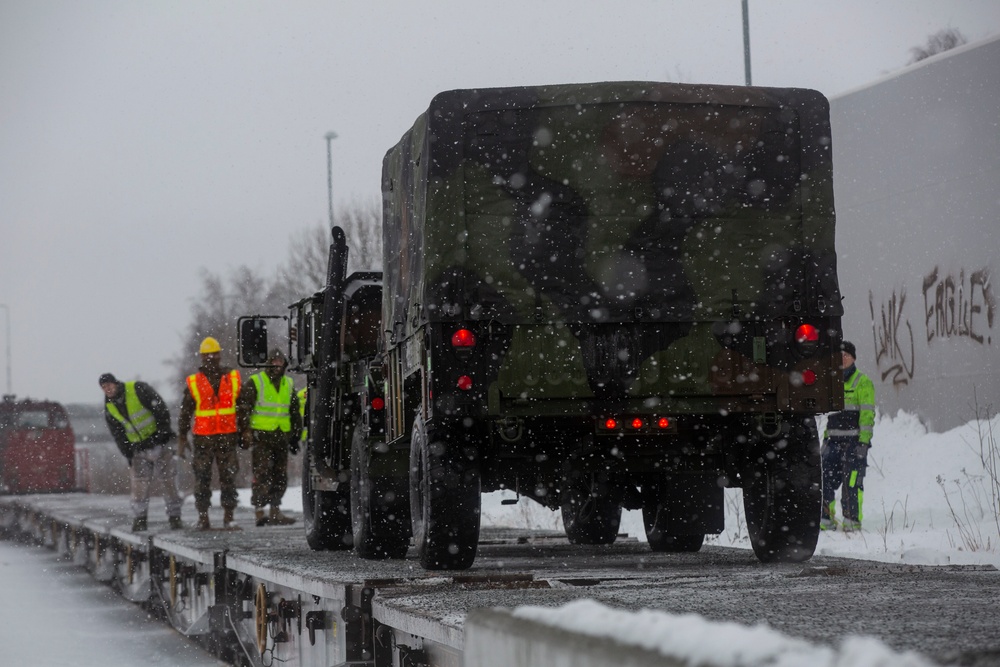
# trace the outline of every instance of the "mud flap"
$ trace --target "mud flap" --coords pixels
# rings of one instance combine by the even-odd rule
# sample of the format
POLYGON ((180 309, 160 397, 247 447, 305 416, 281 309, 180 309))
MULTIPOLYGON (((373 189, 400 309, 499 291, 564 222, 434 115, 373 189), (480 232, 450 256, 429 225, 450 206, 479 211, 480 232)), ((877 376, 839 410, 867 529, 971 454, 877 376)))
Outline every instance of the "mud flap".
POLYGON ((645 494, 644 514, 647 508, 656 512, 655 526, 657 530, 673 535, 718 534, 724 530, 724 488, 719 482, 719 474, 713 471, 708 473, 668 473, 650 487, 645 494))

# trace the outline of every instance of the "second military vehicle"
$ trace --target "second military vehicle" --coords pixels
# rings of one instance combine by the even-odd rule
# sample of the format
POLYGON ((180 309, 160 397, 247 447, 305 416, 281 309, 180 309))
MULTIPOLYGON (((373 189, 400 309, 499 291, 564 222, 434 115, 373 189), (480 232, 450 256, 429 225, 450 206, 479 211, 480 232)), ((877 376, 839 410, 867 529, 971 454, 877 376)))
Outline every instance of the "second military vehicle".
MULTIPOLYGON (((503 489, 561 512, 567 536, 575 544, 603 544, 617 539, 622 508, 641 509, 649 545, 655 551, 698 551, 707 535, 724 530, 723 489, 741 486, 752 548, 761 561, 805 560, 813 554, 819 530, 821 477, 815 415, 843 407, 839 349, 842 309, 836 271, 830 129, 827 99, 810 90, 631 82, 449 91, 439 94, 385 158, 383 169, 382 273, 348 273, 344 234, 335 227, 327 288, 292 307, 293 359, 309 374, 309 443, 303 483, 308 543, 317 549, 352 545, 364 558, 404 557, 412 539, 422 566, 429 569, 468 568, 476 558, 482 492, 503 489)), ((242 323, 244 361, 263 360, 267 321, 252 317, 242 323)))

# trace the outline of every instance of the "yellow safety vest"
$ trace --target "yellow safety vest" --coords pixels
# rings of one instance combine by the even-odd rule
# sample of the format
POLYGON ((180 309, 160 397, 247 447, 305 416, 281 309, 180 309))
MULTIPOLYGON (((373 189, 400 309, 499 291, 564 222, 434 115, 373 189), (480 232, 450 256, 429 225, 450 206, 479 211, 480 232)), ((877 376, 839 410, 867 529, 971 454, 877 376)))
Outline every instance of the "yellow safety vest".
POLYGON ((287 434, 291 429, 290 406, 293 389, 293 383, 290 377, 282 376, 279 382, 279 388, 275 388, 266 373, 262 371, 250 378, 257 390, 256 401, 250 423, 252 429, 262 431, 274 431, 279 429, 287 434))
POLYGON ((116 405, 110 402, 106 402, 106 408, 109 414, 124 426, 128 441, 132 443, 139 443, 151 437, 157 430, 154 414, 140 402, 135 390, 135 382, 125 382, 125 404, 127 416, 122 415, 116 405))

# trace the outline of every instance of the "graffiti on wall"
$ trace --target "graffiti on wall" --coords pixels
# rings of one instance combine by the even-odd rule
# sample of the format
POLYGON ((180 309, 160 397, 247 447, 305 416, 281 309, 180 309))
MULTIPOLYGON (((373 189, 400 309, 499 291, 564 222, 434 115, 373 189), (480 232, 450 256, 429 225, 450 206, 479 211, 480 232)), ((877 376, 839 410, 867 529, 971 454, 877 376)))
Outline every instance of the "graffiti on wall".
POLYGON ((872 329, 876 354, 876 366, 883 382, 890 378, 893 386, 907 385, 914 376, 916 358, 913 329, 908 318, 904 314, 906 299, 905 289, 901 288, 898 292, 893 291, 889 299, 880 303, 877 315, 874 293, 869 292, 869 302, 872 320, 872 329))
MULTIPOLYGON (((992 291, 991 276, 988 268, 973 270, 961 269, 956 272, 945 272, 936 266, 922 278, 923 311, 912 321, 923 322, 924 339, 928 348, 940 339, 960 338, 979 345, 992 346, 997 312, 997 300, 992 291)), ((890 382, 896 389, 908 385, 914 378, 919 357, 905 287, 896 288, 887 298, 876 297, 875 291, 869 291, 869 302, 877 371, 883 382, 890 382)), ((920 305, 910 307, 919 309, 920 305)))
POLYGON ((988 268, 967 272, 963 269, 957 274, 942 274, 937 266, 923 278, 924 316, 927 343, 931 344, 935 338, 966 337, 979 344, 991 345, 996 306, 996 301, 992 293, 988 268))

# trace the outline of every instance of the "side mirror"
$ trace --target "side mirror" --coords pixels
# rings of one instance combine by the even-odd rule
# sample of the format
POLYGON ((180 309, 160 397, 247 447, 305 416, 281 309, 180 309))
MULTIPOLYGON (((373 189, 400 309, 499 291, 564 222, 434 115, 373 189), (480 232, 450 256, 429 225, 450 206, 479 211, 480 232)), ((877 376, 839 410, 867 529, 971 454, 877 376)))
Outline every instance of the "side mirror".
POLYGON ((269 350, 268 339, 268 330, 267 319, 288 319, 281 316, 245 316, 239 318, 237 323, 238 335, 238 365, 247 368, 254 368, 266 365, 269 350))

